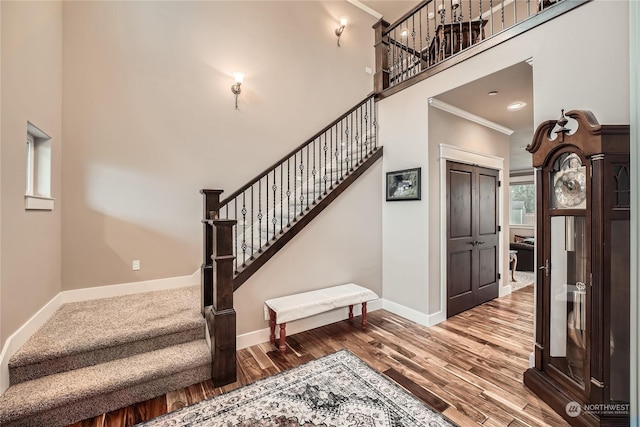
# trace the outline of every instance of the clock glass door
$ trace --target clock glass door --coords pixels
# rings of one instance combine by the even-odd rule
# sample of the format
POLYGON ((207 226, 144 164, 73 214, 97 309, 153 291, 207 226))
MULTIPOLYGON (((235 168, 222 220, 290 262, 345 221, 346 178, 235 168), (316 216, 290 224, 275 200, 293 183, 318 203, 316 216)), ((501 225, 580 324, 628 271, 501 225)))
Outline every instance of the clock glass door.
POLYGON ((586 313, 587 309, 587 259, 586 216, 553 216, 550 220, 551 224, 550 243, 550 268, 550 328, 549 363, 583 390, 588 377, 587 342, 588 330, 586 313))

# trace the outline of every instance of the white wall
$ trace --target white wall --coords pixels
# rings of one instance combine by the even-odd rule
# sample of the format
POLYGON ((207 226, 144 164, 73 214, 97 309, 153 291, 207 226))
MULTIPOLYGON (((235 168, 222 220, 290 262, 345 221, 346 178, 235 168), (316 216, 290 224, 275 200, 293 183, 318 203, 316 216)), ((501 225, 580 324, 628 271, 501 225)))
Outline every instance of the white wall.
MULTIPOLYGON (((543 25, 491 49, 386 99, 379 103, 380 139, 385 148, 383 172, 421 165, 424 178, 436 164, 428 150, 429 142, 427 99, 532 57, 534 84, 534 123, 558 117, 560 108, 570 109, 579 108, 591 109, 601 123, 629 123, 629 47, 628 2, 595 1, 586 4, 543 25), (601 26, 601 17, 606 15, 611 24, 606 32, 592 30, 601 26)), ((437 268, 436 261, 438 254, 429 253, 427 242, 438 237, 431 234, 427 228, 430 205, 439 199, 431 191, 423 195, 423 200, 407 206, 383 202, 383 291, 385 298, 426 314, 433 314, 433 307, 428 299, 429 292, 440 285, 427 273, 437 268)))
POLYGON ((0 346, 21 325, 61 290, 61 190, 62 116, 61 106, 62 92, 62 2, 24 2, 2 1, 0 5, 1 15, 1 105, 1 148, 2 152, 0 172, 2 197, 0 231, 2 238, 0 248, 2 269, 0 276, 0 346), (25 211, 27 120, 39 127, 52 138, 52 197, 56 198, 54 211, 25 211))
MULTIPOLYGON (((201 265, 201 188, 223 189, 228 195, 372 92, 372 76, 365 73, 365 67, 373 67, 373 17, 344 1, 239 2, 235 1, 185 2, 150 1, 146 2, 66 2, 64 8, 64 91, 65 172, 63 183, 66 197, 63 209, 63 287, 72 289, 192 274, 201 265), (246 73, 236 112, 231 88, 234 71, 246 73), (338 48, 334 31, 342 15, 350 19, 338 48), (141 270, 135 272, 130 268, 133 259, 141 260, 141 270)), ((330 241, 317 242, 319 258, 306 261, 313 264, 331 251, 330 241)), ((294 267, 302 271, 309 266, 302 262, 294 267)), ((342 232, 351 233, 346 224, 342 232)))
POLYGON ((382 217, 378 202, 384 197, 381 185, 382 161, 378 161, 361 176, 325 210, 234 293, 234 305, 237 312, 237 331, 239 335, 267 328, 269 323, 265 321, 263 310, 265 300, 304 291, 348 283, 355 283, 365 286, 382 296, 382 217))

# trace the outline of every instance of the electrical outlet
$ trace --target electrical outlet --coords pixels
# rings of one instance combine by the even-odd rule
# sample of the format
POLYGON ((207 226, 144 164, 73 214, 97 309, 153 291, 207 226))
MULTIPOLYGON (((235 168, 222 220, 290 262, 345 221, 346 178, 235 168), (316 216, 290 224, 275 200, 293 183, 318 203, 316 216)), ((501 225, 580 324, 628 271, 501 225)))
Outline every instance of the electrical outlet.
POLYGON ((373 71, 371 67, 366 66, 365 69, 365 73, 371 75, 373 75, 373 71))
POLYGON ((137 271, 140 270, 141 267, 140 260, 133 260, 132 263, 132 269, 133 271, 137 271))

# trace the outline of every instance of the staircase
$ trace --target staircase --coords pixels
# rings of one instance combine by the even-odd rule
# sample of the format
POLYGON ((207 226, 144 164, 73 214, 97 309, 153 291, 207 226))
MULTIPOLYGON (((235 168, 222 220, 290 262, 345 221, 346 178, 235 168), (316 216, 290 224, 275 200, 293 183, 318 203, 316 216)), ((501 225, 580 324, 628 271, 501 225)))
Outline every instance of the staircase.
POLYGON ((170 290, 65 304, 9 359, 10 386, 0 398, 0 426, 64 426, 210 379, 218 386, 236 381, 236 332, 233 292, 382 156, 382 148, 377 146, 375 101, 372 94, 306 142, 224 200, 220 200, 221 190, 204 190, 204 261, 202 267, 202 285, 170 290), (205 339, 207 322, 211 340, 210 347, 205 339))
POLYGON ((198 285, 184 288, 74 303, 64 304, 10 359, 9 365, 11 385, 0 398, 0 426, 63 426, 167 393, 211 378, 211 353, 205 338, 205 321, 200 312, 200 291, 198 285))
POLYGON ((370 95, 320 132, 295 149, 224 200, 219 200, 223 190, 201 190, 204 198, 202 286, 202 312, 207 317, 212 345, 212 380, 217 387, 236 381, 235 342, 235 311, 233 307, 233 293, 278 251, 382 156, 382 149, 377 143, 376 105, 374 95, 370 95))

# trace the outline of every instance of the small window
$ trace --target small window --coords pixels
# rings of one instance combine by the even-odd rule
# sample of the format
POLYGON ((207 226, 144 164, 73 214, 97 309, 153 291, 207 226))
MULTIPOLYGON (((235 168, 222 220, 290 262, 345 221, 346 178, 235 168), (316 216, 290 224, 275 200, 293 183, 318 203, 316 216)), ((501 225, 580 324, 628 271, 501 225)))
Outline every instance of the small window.
POLYGON ((27 123, 26 146, 26 179, 25 202, 25 209, 30 210, 52 210, 54 206, 54 200, 51 196, 51 138, 44 132, 29 122, 27 123))
POLYGON ((531 182, 510 183, 510 225, 514 225, 535 226, 535 185, 531 182))

